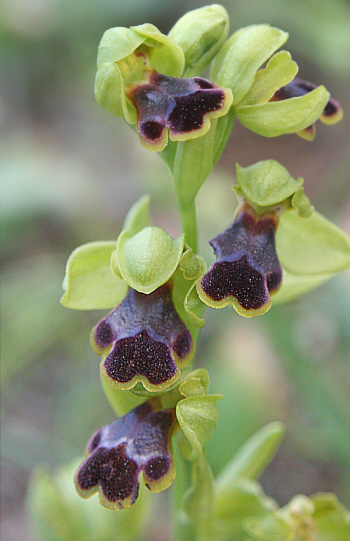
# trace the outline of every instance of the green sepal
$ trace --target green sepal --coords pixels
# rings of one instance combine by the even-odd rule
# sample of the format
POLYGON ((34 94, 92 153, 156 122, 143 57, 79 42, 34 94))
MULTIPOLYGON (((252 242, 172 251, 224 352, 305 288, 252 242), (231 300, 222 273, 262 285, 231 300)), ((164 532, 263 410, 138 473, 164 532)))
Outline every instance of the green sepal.
POLYGON ((206 323, 205 319, 201 317, 203 313, 206 308, 206 306, 200 298, 197 291, 196 283, 193 283, 186 296, 184 300, 184 306, 185 310, 192 322, 194 324, 201 328, 204 327, 205 323, 206 323))
POLYGON ((139 537, 144 524, 147 519, 149 508, 149 499, 148 492, 144 487, 140 487, 140 494, 136 504, 120 513, 114 513, 100 505, 98 498, 94 497, 84 501, 76 491, 74 484, 74 475, 79 463, 73 462, 61 468, 52 475, 46 468, 40 467, 36 468, 31 479, 27 497, 27 510, 36 541, 64 541, 83 540, 105 541, 115 538, 116 530, 123 541, 136 541, 139 537))
POLYGON ((179 401, 176 407, 176 416, 185 438, 181 440, 181 450, 186 460, 193 461, 198 460, 203 451, 203 448, 212 435, 216 427, 218 419, 217 403, 222 397, 222 395, 204 395, 200 396, 192 396, 179 401))
POLYGON ((197 461, 192 466, 192 485, 189 490, 184 494, 183 507, 190 520, 197 526, 199 530, 207 530, 210 517, 214 509, 214 483, 212 470, 204 454, 201 454, 197 461))
POLYGON ((222 491, 238 482, 241 478, 253 480, 257 479, 264 470, 275 454, 284 436, 285 432, 284 425, 280 422, 274 422, 267 425, 250 437, 216 479, 217 492, 222 491))
POLYGON ((123 230, 128 230, 131 235, 135 235, 144 228, 152 225, 152 222, 150 214, 150 205, 151 201, 150 196, 146 195, 141 197, 138 201, 134 203, 128 212, 125 219, 123 226, 123 230))
POLYGON ((259 70, 256 74, 254 82, 252 86, 240 103, 238 108, 246 105, 250 105, 268 102, 277 90, 286 85, 295 78, 298 71, 298 65, 293 61, 289 52, 285 51, 281 51, 272 56, 272 57, 267 64, 266 68, 259 70))
POLYGON ((272 137, 299 132, 310 126, 319 118, 323 111, 329 100, 329 93, 324 86, 319 86, 314 90, 300 97, 291 98, 286 100, 243 106, 236 109, 236 115, 240 122, 247 128, 265 137, 272 137))
POLYGON ((167 233, 163 229, 153 226, 144 228, 134 235, 127 230, 122 231, 117 242, 116 256, 119 270, 123 278, 128 285, 139 292, 149 294, 169 280, 174 273, 182 256, 184 241, 183 236, 175 240, 167 233))
POLYGON ((301 178, 294 180, 285 167, 278 162, 270 159, 258 162, 250 166, 244 168, 237 164, 236 169, 237 182, 244 197, 249 201, 256 205, 263 207, 273 206, 285 200, 294 194, 303 185, 303 179, 301 178))
POLYGON ((347 269, 350 264, 350 239, 346 233, 315 211, 310 218, 301 219, 296 210, 290 210, 282 214, 276 236, 276 244, 278 256, 283 268, 292 274, 301 275, 318 275, 333 274, 347 269))
POLYGON ((118 417, 121 417, 145 401, 145 396, 135 394, 132 390, 123 390, 117 389, 108 384, 102 376, 101 379, 101 384, 106 397, 108 402, 118 417))
POLYGON ((260 66, 278 49, 283 45, 288 38, 288 34, 276 28, 271 27, 266 24, 249 26, 235 32, 223 46, 215 58, 211 74, 211 80, 215 83, 221 86, 230 88, 233 92, 234 100, 233 105, 236 106, 244 97, 254 82, 256 73, 260 66))
POLYGON ((323 274, 293 274, 284 269, 283 270, 283 280, 282 285, 278 292, 272 296, 272 304, 276 305, 291 301, 311 291, 329 280, 334 275, 329 273, 323 274))
POLYGON ((297 210, 299 217, 304 218, 309 218, 312 214, 315 208, 311 204, 309 199, 304 192, 304 188, 300 187, 295 193, 292 198, 291 202, 292 206, 297 210))
POLYGON ((226 9, 218 4, 214 4, 190 11, 180 18, 169 32, 169 36, 181 46, 185 56, 185 65, 183 77, 194 77, 200 75, 208 66, 225 41, 227 37, 229 29, 229 18, 226 9))
POLYGON ((89 310, 106 309, 111 308, 119 304, 124 297, 127 291, 127 286, 125 282, 113 274, 110 265, 111 256, 116 246, 116 241, 98 241, 85 244, 74 250, 67 261, 66 272, 63 284, 65 292, 60 301, 62 305, 68 308, 80 310, 89 310))
POLYGON ((131 29, 144 38, 145 44, 151 48, 148 54, 149 59, 152 66, 156 71, 165 75, 176 77, 180 77, 184 71, 185 59, 183 51, 181 47, 178 43, 169 37, 163 34, 152 24, 147 23, 137 26, 130 27, 131 29))
POLYGON ((132 124, 136 122, 136 110, 126 99, 124 91, 124 83, 122 75, 117 64, 111 63, 113 64, 101 64, 98 68, 95 79, 95 85, 94 90, 97 103, 108 112, 114 116, 118 117, 125 118, 128 123, 132 124))

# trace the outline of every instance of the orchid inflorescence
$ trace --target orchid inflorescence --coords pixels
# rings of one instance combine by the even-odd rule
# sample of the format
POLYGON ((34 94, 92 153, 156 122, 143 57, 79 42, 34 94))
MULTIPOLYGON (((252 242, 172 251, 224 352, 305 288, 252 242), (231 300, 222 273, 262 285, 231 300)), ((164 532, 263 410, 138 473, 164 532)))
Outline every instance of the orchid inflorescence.
POLYGON ((62 305, 76 309, 111 309, 91 332, 91 346, 102 357, 101 374, 106 394, 118 415, 125 395, 137 406, 111 424, 98 430, 88 444, 86 458, 76 474, 76 489, 85 498, 98 491, 102 505, 114 509, 130 507, 137 498, 141 473, 147 488, 154 492, 165 490, 175 478, 172 439, 177 432, 181 452, 198 476, 212 477, 202 451, 216 425, 218 395, 210 395, 207 371, 193 369, 193 361, 200 328, 205 323, 202 317, 205 307, 222 308, 230 303, 241 316, 250 317, 266 314, 273 303, 296 297, 350 264, 350 242, 346 235, 316 212, 304 192, 302 177, 295 180, 283 166, 274 160, 267 160, 245 167, 237 166, 234 188, 239 202, 232 223, 210 241, 217 258, 208 271, 202 257, 197 253, 194 208, 196 194, 222 153, 237 117, 244 126, 265 137, 295 133, 311 140, 315 134, 314 124, 318 118, 331 125, 341 119, 342 110, 325 88, 296 78, 298 67, 287 51, 276 52, 289 37, 285 32, 265 24, 239 29, 228 39, 228 15, 222 6, 212 5, 186 14, 166 36, 151 24, 106 30, 99 46, 95 90, 97 102, 114 116, 122 118, 136 129, 141 143, 146 149, 158 152, 168 165, 173 176, 175 193, 184 232, 177 240, 152 223, 147 196, 130 209, 118 240, 89 243, 75 250, 68 260, 62 305), (211 64, 208 80, 201 75, 211 64))

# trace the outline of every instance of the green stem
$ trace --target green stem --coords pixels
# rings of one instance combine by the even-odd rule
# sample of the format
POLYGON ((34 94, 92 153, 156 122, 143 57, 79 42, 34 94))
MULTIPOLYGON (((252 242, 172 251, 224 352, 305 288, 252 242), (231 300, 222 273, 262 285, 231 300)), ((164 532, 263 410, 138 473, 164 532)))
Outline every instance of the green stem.
POLYGON ((180 214, 182 230, 185 236, 185 241, 192 249, 194 253, 197 253, 197 221, 196 214, 195 201, 193 201, 190 206, 188 206, 183 210, 179 205, 179 210, 180 214))
POLYGON ((174 452, 174 456, 176 468, 176 479, 173 485, 172 497, 174 524, 175 532, 174 537, 174 541, 197 541, 196 530, 193 524, 185 514, 183 507, 183 502, 184 496, 191 484, 191 469, 190 464, 186 461, 182 455, 177 442, 175 439, 174 452))

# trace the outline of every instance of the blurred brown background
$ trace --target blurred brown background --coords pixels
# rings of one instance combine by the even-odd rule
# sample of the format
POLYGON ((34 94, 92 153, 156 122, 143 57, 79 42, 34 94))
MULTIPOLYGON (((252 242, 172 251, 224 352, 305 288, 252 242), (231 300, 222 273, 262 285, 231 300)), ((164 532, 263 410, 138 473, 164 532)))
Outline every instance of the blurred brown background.
MULTIPOLYGON (((102 314, 71 312, 58 304, 66 259, 75 246, 94 240, 116 239, 128 207, 144 192, 152 194, 154 222, 175 236, 180 234, 168 170, 157 156, 141 148, 134 134, 121 119, 112 118, 95 103, 93 92, 97 46, 105 28, 153 22, 165 34, 185 11, 207 4, 201 1, 117 0, 1 0, 0 5, 1 52, 0 93, 1 146, 0 151, 2 272, 2 481, 2 539, 6 541, 31 540, 25 514, 25 497, 28 480, 37 463, 45 463, 54 468, 81 454, 92 431, 114 418, 99 384, 98 357, 89 349, 88 332, 102 314)), ((228 309, 206 313, 207 324, 200 342, 198 364, 208 366, 212 380, 212 391, 226 394, 220 405, 220 422, 207 451, 216 472, 220 469, 247 437, 270 420, 284 420, 288 432, 284 444, 262 479, 266 492, 283 504, 295 493, 333 490, 350 506, 350 298, 349 273, 344 273, 298 301, 271 310, 265 317, 252 321, 241 318, 228 309)), ((325 86, 342 105, 346 116, 341 124, 329 128, 318 122, 316 139, 313 144, 291 135, 267 140, 244 129, 237 123, 221 161, 201 191, 198 202, 202 251, 209 262, 213 257, 206 241, 229 223, 235 203, 232 188, 235 162, 245 166, 262 159, 273 158, 282 162, 294 177, 304 176, 306 193, 317 209, 349 233, 350 229, 349 165, 350 3, 344 0, 228 0, 223 3, 231 17, 231 33, 244 24, 269 23, 290 32, 286 47, 300 66, 299 76, 325 86)))

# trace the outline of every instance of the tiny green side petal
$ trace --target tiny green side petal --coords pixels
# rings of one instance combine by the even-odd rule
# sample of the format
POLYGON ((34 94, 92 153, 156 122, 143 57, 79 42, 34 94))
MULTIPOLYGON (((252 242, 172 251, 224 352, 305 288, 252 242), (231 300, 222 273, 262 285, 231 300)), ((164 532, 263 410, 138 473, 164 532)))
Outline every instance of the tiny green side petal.
POLYGON ((278 29, 265 24, 248 26, 234 33, 229 40, 225 43, 216 57, 213 66, 211 74, 211 80, 221 86, 231 88, 234 98, 234 107, 238 104, 248 91, 254 82, 255 76, 258 69, 275 51, 283 45, 288 38, 288 34, 278 29))
POLYGON ((249 201, 256 205, 263 207, 273 206, 285 200, 294 194, 303 185, 303 179, 301 178, 294 180, 285 167, 275 160, 264 160, 244 168, 237 164, 236 169, 237 182, 242 193, 249 201))
POLYGON ((169 280, 174 273, 180 260, 183 251, 184 241, 183 236, 175 240, 163 230, 157 227, 146 227, 133 236, 129 231, 124 230, 119 237, 117 243, 117 258, 121 275, 129 286, 141 293, 149 294, 169 280))
POLYGON ((169 37, 163 34, 152 24, 147 23, 130 28, 142 37, 146 45, 150 46, 149 57, 151 65, 157 72, 174 77, 180 77, 184 71, 185 59, 183 51, 179 44, 169 37))
POLYGON ((329 99, 329 94, 324 86, 320 86, 311 92, 303 96, 281 101, 268 102, 268 103, 244 106, 237 109, 236 115, 240 122, 247 128, 265 137, 274 137, 285 134, 296 133, 312 125, 321 115, 329 99))
POLYGON ((293 274, 308 275, 320 275, 337 273, 348 268, 350 264, 350 238, 342 230, 315 211, 310 218, 300 218, 296 210, 291 210, 282 214, 276 236, 277 253, 284 269, 293 274))
POLYGON ((61 299, 61 304, 68 308, 80 310, 92 310, 112 308, 121 302, 127 291, 127 286, 125 282, 114 275, 110 267, 110 263, 111 255, 115 249, 116 245, 116 241, 96 242, 88 243, 79 247, 73 251, 67 262, 65 279, 64 281, 65 293, 61 299))
POLYGON ((287 84, 295 77, 298 71, 298 65, 293 61, 289 52, 285 51, 280 51, 273 56, 269 61, 266 68, 259 70, 256 74, 254 82, 251 88, 237 107, 262 103, 267 102, 274 94, 278 89, 287 84))
POLYGON ((205 395, 203 396, 193 396, 180 401, 176 407, 176 415, 180 426, 187 440, 187 445, 182 446, 182 452, 186 459, 190 461, 198 460, 203 451, 203 448, 210 438, 215 430, 218 419, 217 403, 222 397, 222 395, 205 395))

